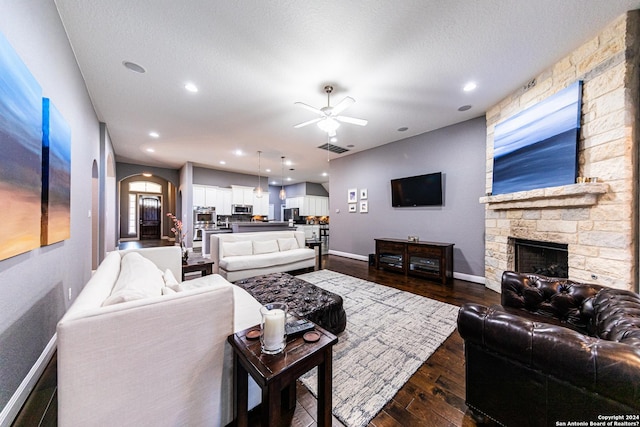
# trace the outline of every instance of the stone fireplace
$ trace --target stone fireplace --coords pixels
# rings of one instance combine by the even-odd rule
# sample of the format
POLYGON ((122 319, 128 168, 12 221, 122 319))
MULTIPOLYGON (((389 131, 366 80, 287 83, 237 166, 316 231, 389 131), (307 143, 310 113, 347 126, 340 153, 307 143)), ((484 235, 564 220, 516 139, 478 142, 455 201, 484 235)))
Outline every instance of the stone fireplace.
POLYGON ((631 11, 617 19, 590 40, 544 71, 486 113, 487 125, 486 196, 479 198, 485 206, 485 282, 487 287, 499 292, 502 273, 506 270, 517 270, 515 240, 546 242, 549 246, 566 245, 567 276, 573 280, 637 291, 638 276, 638 138, 636 134, 640 120, 638 111, 640 87, 638 77, 640 11, 631 11), (572 84, 578 80, 583 80, 581 124, 578 152, 579 159, 578 176, 594 178, 579 183, 507 194, 492 195, 493 156, 493 142, 495 125, 572 84))

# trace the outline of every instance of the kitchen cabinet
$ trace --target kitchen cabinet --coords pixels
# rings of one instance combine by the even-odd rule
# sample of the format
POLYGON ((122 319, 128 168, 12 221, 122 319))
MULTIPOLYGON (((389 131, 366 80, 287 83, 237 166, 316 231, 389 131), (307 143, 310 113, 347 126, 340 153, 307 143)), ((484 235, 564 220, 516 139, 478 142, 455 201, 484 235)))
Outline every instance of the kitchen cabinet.
POLYGON ((216 194, 216 211, 217 215, 232 215, 232 210, 231 206, 232 204, 232 194, 231 189, 223 188, 218 188, 216 194))
POLYGON ((269 216, 269 193, 264 191, 261 198, 256 197, 256 193, 254 191, 254 196, 252 204, 253 206, 253 214, 258 215, 269 216))
POLYGON ((322 196, 299 196, 286 199, 286 208, 299 208, 301 216, 329 216, 329 198, 322 196))
POLYGON ((318 225, 297 225, 296 227, 296 231, 301 231, 305 233, 305 239, 319 239, 320 235, 320 226, 318 225))
POLYGON ((453 279, 453 243, 426 242, 414 242, 398 239, 375 239, 376 247, 375 261, 377 269, 382 268, 402 273, 434 280, 444 284, 453 279))
POLYGON ((200 185, 193 185, 193 206, 197 206, 216 207, 217 197, 217 187, 206 186, 200 185))
POLYGON ((232 203, 234 205, 253 205, 254 201, 254 187, 250 187, 231 185, 232 203))

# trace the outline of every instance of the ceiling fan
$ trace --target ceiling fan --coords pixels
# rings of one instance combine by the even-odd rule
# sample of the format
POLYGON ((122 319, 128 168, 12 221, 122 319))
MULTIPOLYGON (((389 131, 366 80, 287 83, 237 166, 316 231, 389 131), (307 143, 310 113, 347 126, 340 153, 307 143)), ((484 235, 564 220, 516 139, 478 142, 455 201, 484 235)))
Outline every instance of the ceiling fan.
POLYGON ((327 106, 319 109, 300 102, 295 102, 295 104, 320 115, 320 117, 295 125, 294 128, 300 128, 317 122, 318 127, 327 133, 331 137, 335 136, 337 128, 340 126, 340 122, 353 124, 361 126, 367 125, 367 120, 344 116, 338 115, 356 101, 352 98, 347 96, 332 108, 330 102, 330 95, 334 89, 332 85, 327 85, 323 88, 327 94, 327 106))

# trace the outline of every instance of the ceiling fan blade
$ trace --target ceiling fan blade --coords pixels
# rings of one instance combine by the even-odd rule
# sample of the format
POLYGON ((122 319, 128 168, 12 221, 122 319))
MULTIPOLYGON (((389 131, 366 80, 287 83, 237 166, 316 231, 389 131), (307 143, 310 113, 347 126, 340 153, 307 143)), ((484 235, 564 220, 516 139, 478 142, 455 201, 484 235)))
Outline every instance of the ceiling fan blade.
POLYGON ((317 118, 295 125, 294 128, 299 128, 312 124, 319 122, 321 120, 323 120, 323 118, 317 118))
POLYGON ((343 116, 338 116, 334 118, 341 122, 353 124, 361 126, 365 126, 369 123, 368 122, 367 120, 349 117, 343 116))
POLYGON ((336 105, 336 106, 332 107, 331 114, 335 116, 337 115, 353 104, 356 101, 352 98, 347 96, 336 105))
POLYGON ((308 110, 320 115, 325 116, 325 113, 321 110, 306 104, 301 102, 296 102, 293 104, 298 105, 308 110))

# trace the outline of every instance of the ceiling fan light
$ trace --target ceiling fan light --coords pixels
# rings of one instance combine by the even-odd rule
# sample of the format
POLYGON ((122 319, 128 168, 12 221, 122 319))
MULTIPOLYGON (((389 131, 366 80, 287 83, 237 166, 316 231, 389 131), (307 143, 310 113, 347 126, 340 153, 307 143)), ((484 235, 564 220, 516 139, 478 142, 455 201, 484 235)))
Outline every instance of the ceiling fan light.
POLYGON ((329 117, 318 122, 317 124, 319 128, 329 134, 334 133, 335 135, 335 132, 340 125, 340 123, 333 119, 329 117))

